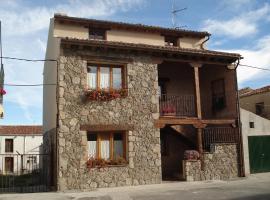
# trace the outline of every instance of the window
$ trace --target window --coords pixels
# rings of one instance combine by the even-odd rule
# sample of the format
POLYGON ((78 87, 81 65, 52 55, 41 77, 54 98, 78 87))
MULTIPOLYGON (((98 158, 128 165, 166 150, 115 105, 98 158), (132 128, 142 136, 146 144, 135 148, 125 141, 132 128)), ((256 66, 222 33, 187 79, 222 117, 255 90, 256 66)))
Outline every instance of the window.
POLYGON ((105 35, 106 31, 107 30, 103 29, 89 28, 89 39, 94 39, 105 40, 105 35))
POLYGON ((263 115, 264 113, 264 102, 259 102, 261 103, 256 103, 255 107, 256 109, 256 114, 259 115, 263 115))
POLYGON ((249 122, 250 129, 251 128, 255 128, 254 122, 249 122))
POLYGON ((5 172, 10 173, 12 173, 14 170, 14 161, 13 157, 5 157, 5 172))
POLYGON ((225 108, 226 106, 225 86, 224 80, 225 79, 220 79, 211 82, 212 96, 212 109, 215 113, 215 111, 219 111, 225 108))
POLYGON ((173 36, 165 36, 165 46, 179 46, 177 44, 178 38, 173 36))
POLYGON ((5 152, 13 152, 13 139, 5 139, 5 152))
POLYGON ((124 77, 123 72, 124 74, 123 67, 117 66, 96 65, 89 65, 87 69, 88 75, 88 85, 90 89, 122 89, 124 85, 124 81, 123 79, 124 77))
POLYGON ((31 164, 29 165, 33 164, 36 164, 37 162, 37 156, 29 156, 27 160, 27 164, 31 164))
POLYGON ((105 132, 93 133, 89 132, 87 135, 88 143, 88 157, 91 158, 97 158, 107 160, 114 160, 120 157, 126 159, 126 144, 125 133, 123 132, 105 132))

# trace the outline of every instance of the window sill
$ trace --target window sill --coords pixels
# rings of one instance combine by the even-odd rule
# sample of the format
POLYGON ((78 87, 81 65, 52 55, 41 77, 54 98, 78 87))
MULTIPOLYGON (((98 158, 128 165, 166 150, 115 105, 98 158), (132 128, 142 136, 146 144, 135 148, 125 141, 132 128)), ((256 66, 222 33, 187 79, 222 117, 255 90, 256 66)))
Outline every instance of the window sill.
POLYGON ((84 93, 85 96, 87 100, 94 101, 108 101, 113 100, 119 98, 123 98, 127 96, 127 89, 116 89, 112 90, 98 89, 86 89, 84 93))

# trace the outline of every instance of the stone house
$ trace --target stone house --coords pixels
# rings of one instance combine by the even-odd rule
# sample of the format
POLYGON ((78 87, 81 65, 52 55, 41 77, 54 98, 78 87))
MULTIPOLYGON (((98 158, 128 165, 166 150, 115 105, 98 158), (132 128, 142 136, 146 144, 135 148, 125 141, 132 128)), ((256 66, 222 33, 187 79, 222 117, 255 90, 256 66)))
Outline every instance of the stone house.
POLYGON ((57 190, 86 189, 131 185, 161 183, 162 180, 173 179, 184 180, 228 179, 242 174, 241 146, 239 141, 241 137, 238 124, 239 118, 236 71, 237 63, 242 58, 239 54, 219 52, 206 49, 206 43, 210 37, 210 33, 143 25, 71 17, 64 15, 56 14, 51 20, 48 39, 46 58, 44 69, 44 84, 57 84, 44 87, 43 106, 44 150, 53 156, 46 162, 53 165, 49 175, 54 178, 53 184, 57 190), (200 160, 184 161, 185 150, 197 150, 201 155, 200 160))
POLYGON ((239 98, 240 106, 240 107, 253 113, 267 119, 270 119, 270 86, 265 86, 265 87, 254 89, 248 87, 243 89, 239 90, 239 94, 240 100, 239 98))

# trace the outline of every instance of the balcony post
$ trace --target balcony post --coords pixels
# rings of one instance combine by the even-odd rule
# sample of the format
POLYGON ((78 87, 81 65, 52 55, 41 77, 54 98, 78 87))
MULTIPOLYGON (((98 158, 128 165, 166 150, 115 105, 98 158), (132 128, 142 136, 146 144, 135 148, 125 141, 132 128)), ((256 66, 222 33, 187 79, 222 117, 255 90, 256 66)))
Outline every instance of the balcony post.
POLYGON ((197 145, 198 151, 200 154, 201 156, 203 152, 202 137, 202 128, 198 128, 197 131, 197 145))
MULTIPOLYGON (((197 117, 198 119, 202 119, 201 103, 200 88, 199 72, 199 68, 203 65, 200 63, 190 63, 190 64, 194 69, 194 73, 195 87, 196 105, 197 113, 197 117)), ((202 137, 202 129, 201 127, 199 128, 198 126, 197 131, 197 149, 199 152, 201 156, 203 152, 202 137)))
POLYGON ((202 117, 201 104, 200 87, 199 72, 199 68, 203 65, 200 63, 190 63, 190 64, 194 69, 194 75, 195 79, 194 77, 195 83, 195 91, 196 101, 197 115, 198 119, 201 119, 202 117))

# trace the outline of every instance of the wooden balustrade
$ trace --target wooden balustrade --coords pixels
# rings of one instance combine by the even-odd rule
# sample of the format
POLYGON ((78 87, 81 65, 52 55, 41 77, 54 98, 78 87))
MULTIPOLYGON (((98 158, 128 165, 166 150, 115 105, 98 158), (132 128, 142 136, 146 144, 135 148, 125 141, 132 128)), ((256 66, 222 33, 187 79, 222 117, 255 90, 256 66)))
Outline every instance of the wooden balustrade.
POLYGON ((161 95, 159 104, 160 106, 160 116, 169 116, 174 117, 172 116, 179 117, 195 117, 196 115, 195 102, 194 95, 183 95, 179 96, 171 95, 161 95))

